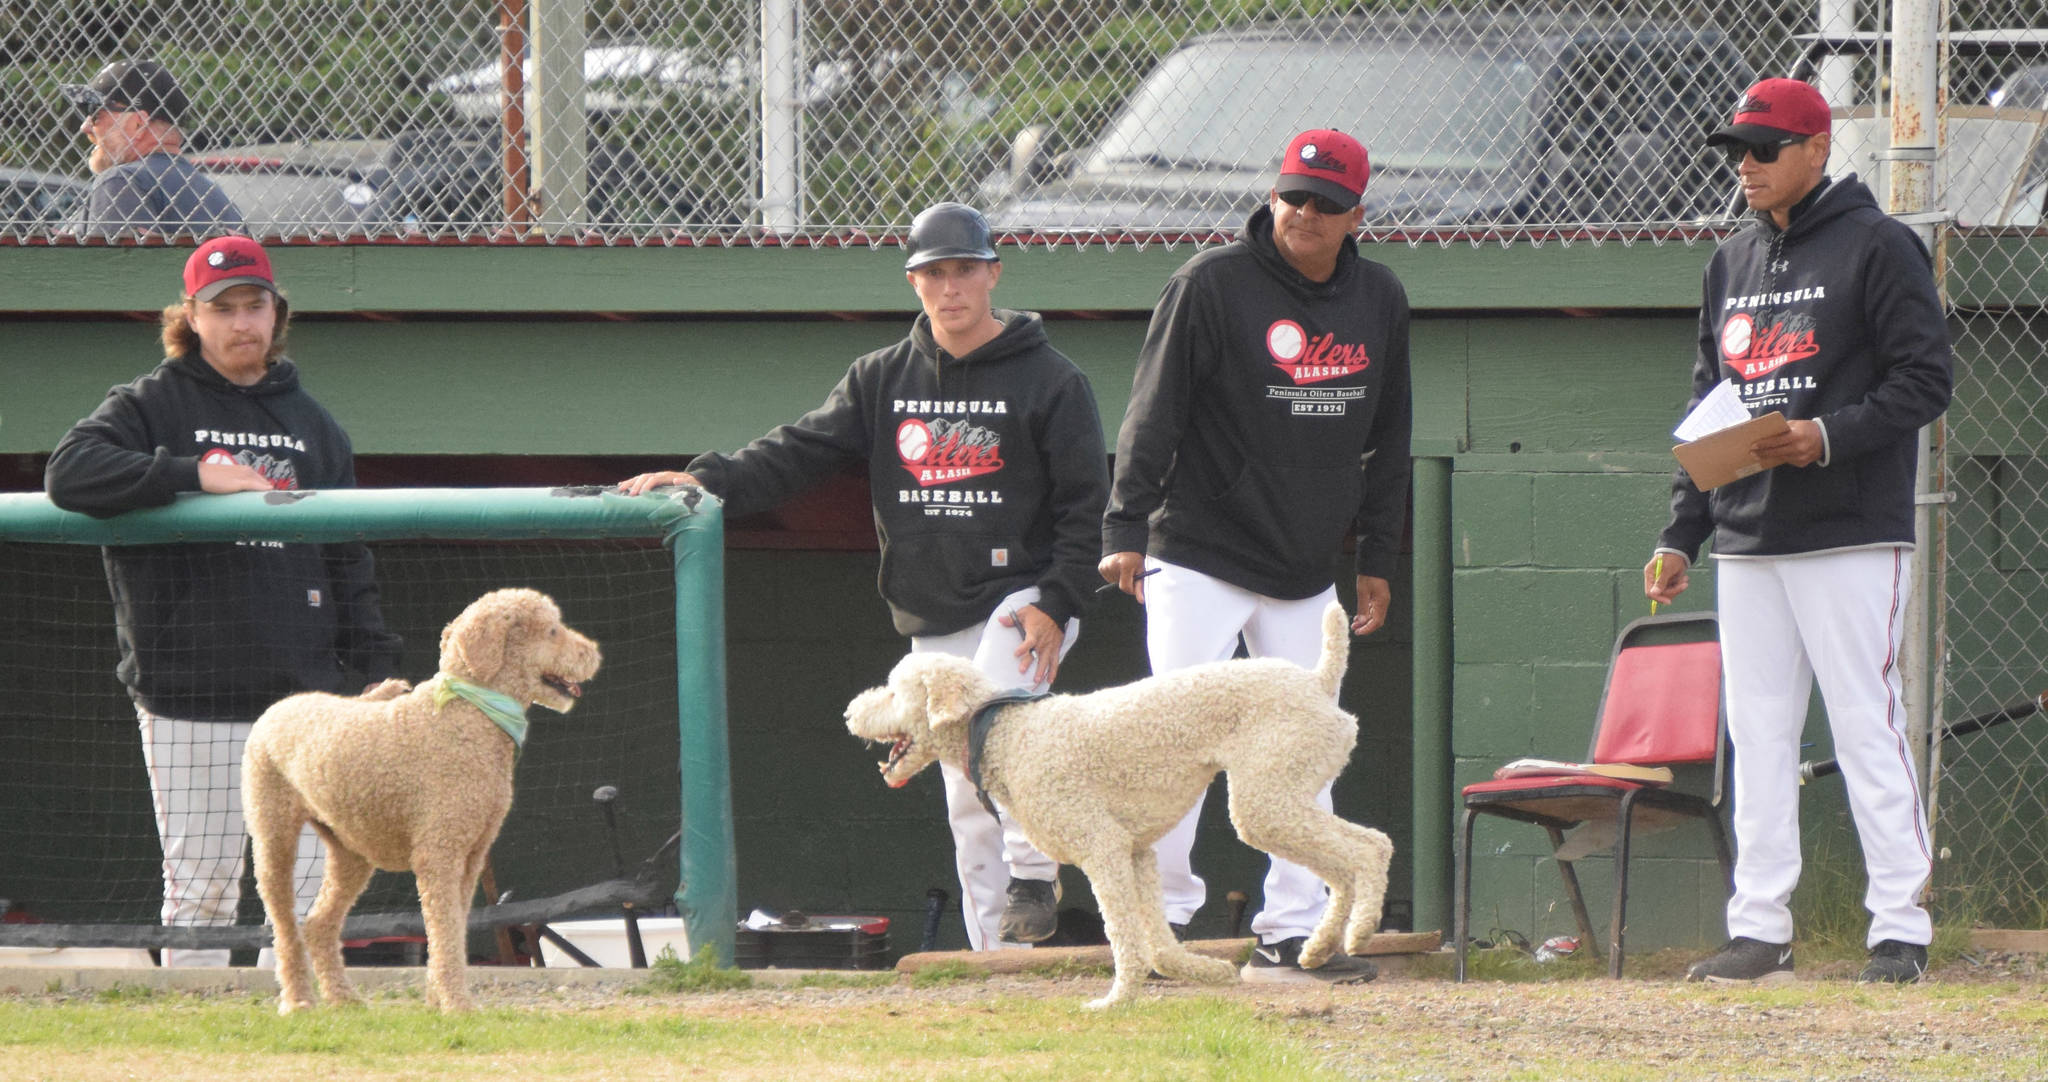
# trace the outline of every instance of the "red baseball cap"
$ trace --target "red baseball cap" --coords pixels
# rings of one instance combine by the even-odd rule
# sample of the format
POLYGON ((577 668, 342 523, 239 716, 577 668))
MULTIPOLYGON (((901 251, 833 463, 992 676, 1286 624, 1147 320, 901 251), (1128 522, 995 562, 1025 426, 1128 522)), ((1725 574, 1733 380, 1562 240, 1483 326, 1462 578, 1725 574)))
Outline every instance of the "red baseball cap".
POLYGON ((1770 78, 1759 81, 1748 88, 1730 123, 1710 135, 1707 142, 1710 147, 1739 142, 1757 144, 1780 142, 1788 137, 1805 137, 1829 132, 1831 123, 1830 109, 1818 90, 1804 81, 1787 78, 1770 78))
POLYGON ((1370 165, 1365 147, 1349 135, 1336 130, 1318 129, 1301 132, 1288 144, 1274 189, 1279 192, 1301 191, 1323 196, 1347 208, 1356 206, 1360 201, 1370 175, 1370 165))
POLYGON ((257 285, 275 294, 279 292, 275 283, 271 263, 264 248, 246 236, 231 235, 214 238, 200 245, 188 259, 183 274, 185 293, 197 301, 210 301, 227 289, 240 285, 257 285))

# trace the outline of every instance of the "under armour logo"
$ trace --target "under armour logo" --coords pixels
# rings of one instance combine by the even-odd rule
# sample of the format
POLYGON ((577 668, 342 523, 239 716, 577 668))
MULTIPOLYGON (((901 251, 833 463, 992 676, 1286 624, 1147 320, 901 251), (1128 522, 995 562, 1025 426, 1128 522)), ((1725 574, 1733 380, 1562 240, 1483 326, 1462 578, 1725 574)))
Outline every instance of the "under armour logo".
POLYGON ((1780 274, 1789 270, 1789 261, 1781 260, 1771 261, 1768 265, 1769 271, 1774 274, 1780 274))

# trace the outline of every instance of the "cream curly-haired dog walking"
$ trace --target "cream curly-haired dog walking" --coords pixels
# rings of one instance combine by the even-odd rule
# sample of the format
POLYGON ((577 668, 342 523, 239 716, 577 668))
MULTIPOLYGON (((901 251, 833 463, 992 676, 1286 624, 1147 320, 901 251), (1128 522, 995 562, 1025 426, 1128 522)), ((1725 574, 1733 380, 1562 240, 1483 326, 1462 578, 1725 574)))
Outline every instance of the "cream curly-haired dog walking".
POLYGON ((1176 942, 1165 918, 1153 842, 1178 821, 1220 770, 1228 774, 1230 817, 1244 842, 1313 870, 1331 889, 1329 905, 1301 954, 1302 967, 1316 969, 1340 950, 1362 952, 1378 925, 1393 846, 1383 833, 1353 824, 1317 807, 1316 794, 1343 769, 1356 743, 1357 720, 1335 702, 1348 657, 1349 631, 1344 609, 1332 603, 1323 619, 1323 651, 1313 672, 1279 659, 1234 660, 1187 668, 1092 694, 1056 696, 1002 707, 991 724, 973 719, 998 690, 965 661, 944 655, 914 654, 896 665, 886 686, 862 692, 846 709, 847 728, 856 736, 893 745, 881 773, 893 788, 937 760, 977 773, 988 794, 1010 812, 1034 844, 1058 861, 1079 865, 1091 880, 1112 945, 1116 977, 1108 994, 1088 1005, 1101 1008, 1131 997, 1149 972, 1221 984, 1235 978, 1231 964, 1193 954, 1176 942), (970 730, 985 727, 986 736, 970 758, 970 730))
POLYGON ((249 736, 243 763, 243 790, 259 891, 275 934, 281 1014, 312 1006, 307 954, 326 1002, 360 1002, 344 973, 339 935, 346 916, 375 869, 415 872, 428 939, 427 1003, 451 1011, 470 1007, 465 978, 467 917, 484 861, 511 805, 514 764, 526 730, 525 708, 534 703, 566 714, 602 661, 596 643, 564 625, 555 602, 536 590, 502 588, 469 605, 442 633, 440 673, 409 692, 395 687, 375 698, 306 693, 282 699, 263 714, 249 736), (302 929, 293 912, 292 875, 296 836, 309 821, 328 843, 324 883, 302 929))

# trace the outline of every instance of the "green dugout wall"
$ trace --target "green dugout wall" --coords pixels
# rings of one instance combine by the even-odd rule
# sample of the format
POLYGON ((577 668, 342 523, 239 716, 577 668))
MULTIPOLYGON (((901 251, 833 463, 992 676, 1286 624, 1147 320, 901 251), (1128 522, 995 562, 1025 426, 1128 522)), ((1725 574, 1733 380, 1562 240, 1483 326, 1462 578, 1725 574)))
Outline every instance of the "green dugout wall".
MULTIPOLYGON (((1638 571, 1665 513, 1669 431, 1684 403, 1701 271, 1712 245, 1398 246, 1367 251, 1401 276, 1415 307, 1416 468, 1412 545, 1390 630, 1357 646, 1343 702, 1363 717, 1361 747, 1337 792, 1339 811, 1386 829, 1399 848, 1390 898, 1412 904, 1417 927, 1447 929, 1454 788, 1516 755, 1579 756, 1614 632, 1641 611, 1638 571)), ((852 357, 899 337, 914 306, 895 248, 820 250, 290 246, 274 255, 297 314, 292 349, 312 390, 351 431, 359 456, 493 455, 491 484, 523 484, 520 455, 661 457, 734 447, 818 402, 852 357)), ((873 591, 873 554, 741 526, 728 557, 729 696, 740 904, 893 915, 897 948, 914 948, 927 887, 957 891, 936 778, 893 792, 875 783, 870 755, 840 725, 845 698, 880 679, 902 650, 873 591)), ((174 295, 184 250, 0 247, 0 461, 7 490, 38 488, 39 456, 112 385, 142 372, 157 358, 151 314, 174 295)), ((1048 312, 1050 337, 1091 376, 1111 442, 1128 396, 1132 361, 1161 282, 1194 248, 1008 248, 997 303, 1048 312)), ((1643 947, 1719 940, 1720 890, 1702 839, 1680 830, 1642 843, 1631 942, 1643 947)), ((1485 825, 1476 844, 1474 926, 1545 935, 1570 931, 1539 830, 1485 825)), ((1075 691, 1144 674, 1140 613, 1118 597, 1094 610, 1061 682, 1075 691)), ((1225 891, 1256 893, 1264 862, 1229 836, 1220 801, 1212 799, 1196 859, 1211 888, 1197 933, 1222 932, 1225 891)), ((1605 891, 1604 861, 1588 860, 1581 871, 1596 910, 1605 891)), ((1712 575, 1701 574, 1686 602, 1708 604, 1712 575)), ((965 942, 949 904, 944 942, 965 942)))

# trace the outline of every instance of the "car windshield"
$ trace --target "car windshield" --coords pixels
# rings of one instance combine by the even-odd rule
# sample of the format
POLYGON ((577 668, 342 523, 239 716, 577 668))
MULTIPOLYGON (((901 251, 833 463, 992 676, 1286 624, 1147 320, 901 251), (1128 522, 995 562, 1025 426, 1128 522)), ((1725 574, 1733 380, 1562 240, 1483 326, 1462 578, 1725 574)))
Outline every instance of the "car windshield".
POLYGON ((1497 170, 1506 168, 1529 123, 1538 70, 1516 56, 1489 56, 1419 43, 1298 42, 1224 39, 1194 44, 1167 57, 1144 82, 1095 148, 1092 170, 1131 162, 1167 167, 1271 169, 1291 136, 1310 127, 1336 127, 1361 139, 1376 170, 1497 170))

